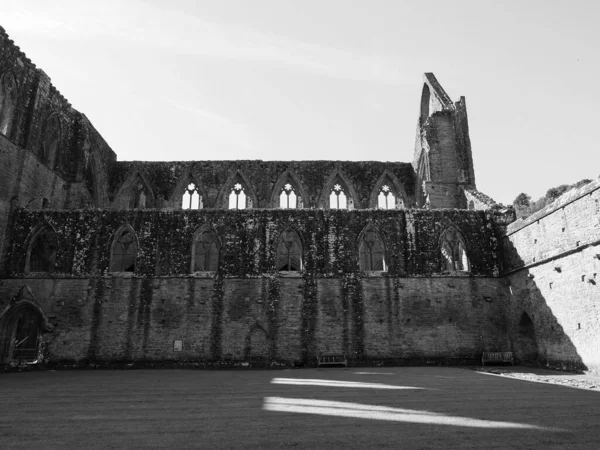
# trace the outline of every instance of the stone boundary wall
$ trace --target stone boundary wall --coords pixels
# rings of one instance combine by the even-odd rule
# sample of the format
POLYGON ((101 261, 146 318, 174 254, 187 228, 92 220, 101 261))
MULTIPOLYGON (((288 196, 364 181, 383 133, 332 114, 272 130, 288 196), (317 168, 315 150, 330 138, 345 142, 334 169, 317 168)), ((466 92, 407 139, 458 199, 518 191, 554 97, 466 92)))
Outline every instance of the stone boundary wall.
POLYGON ((505 276, 511 293, 507 311, 510 337, 513 342, 518 341, 524 331, 522 319, 524 313, 532 320, 538 347, 538 359, 554 367, 600 372, 600 357, 597 350, 600 343, 600 309, 597 302, 600 297, 600 178, 587 185, 564 194, 553 203, 524 220, 517 221, 508 226, 502 245, 505 258, 505 276))

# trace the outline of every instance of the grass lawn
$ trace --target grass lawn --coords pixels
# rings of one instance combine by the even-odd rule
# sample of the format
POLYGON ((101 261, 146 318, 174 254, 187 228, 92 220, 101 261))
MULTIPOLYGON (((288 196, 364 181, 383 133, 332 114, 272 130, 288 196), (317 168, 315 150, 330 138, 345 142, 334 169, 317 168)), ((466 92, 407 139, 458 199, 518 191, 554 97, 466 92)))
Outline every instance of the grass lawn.
POLYGON ((600 392, 493 376, 459 368, 398 368, 339 368, 259 371, 159 370, 29 372, 0 375, 0 449, 157 448, 441 448, 480 449, 498 448, 541 449, 600 449, 600 392))

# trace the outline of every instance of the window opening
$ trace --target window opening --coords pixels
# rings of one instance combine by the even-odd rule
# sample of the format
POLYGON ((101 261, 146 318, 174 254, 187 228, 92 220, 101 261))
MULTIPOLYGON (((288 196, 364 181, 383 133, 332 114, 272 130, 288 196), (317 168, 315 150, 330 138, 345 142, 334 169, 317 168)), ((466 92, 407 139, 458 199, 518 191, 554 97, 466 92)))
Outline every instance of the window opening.
POLYGON ((375 230, 371 229, 364 232, 359 245, 359 262, 361 271, 387 271, 387 267, 385 261, 385 249, 381 238, 375 230))
POLYGON ((443 235, 441 247, 442 261, 442 271, 469 271, 470 267, 465 245, 463 240, 458 231, 450 227, 443 235))
POLYGON ((333 187, 330 196, 330 209, 347 209, 347 198, 343 188, 340 183, 336 183, 333 187))
POLYGON ((60 143, 60 121, 57 114, 55 113, 46 120, 42 141, 43 153, 46 163, 50 168, 54 168, 56 156, 60 143))
POLYGON ((14 329, 14 345, 12 353, 12 359, 23 361, 34 361, 37 357, 41 333, 41 315, 36 311, 29 307, 22 310, 12 323, 16 325, 14 329))
POLYGON ((297 196, 293 187, 290 183, 286 183, 283 187, 280 196, 280 208, 287 209, 294 209, 298 207, 298 203, 299 197, 297 196))
POLYGON ((382 209, 396 209, 396 198, 393 193, 390 187, 386 184, 381 186, 380 191, 378 197, 378 207, 382 209))
POLYGON ((215 234, 211 230, 205 229, 200 232, 195 241, 194 246, 194 254, 193 271, 195 272, 212 271, 217 271, 219 258, 219 242, 215 234))
POLYGON ((243 187, 240 183, 236 183, 233 187, 231 192, 229 196, 229 209, 246 209, 246 199, 247 197, 244 191, 243 187))
POLYGON ((46 228, 37 235, 31 249, 29 271, 32 272, 53 272, 55 269, 55 262, 57 250, 57 239, 56 234, 53 230, 46 228))
POLYGON ((135 261, 137 254, 137 247, 134 234, 130 229, 123 229, 115 238, 112 251, 110 267, 110 272, 135 272, 135 261))
POLYGON ((8 137, 13 122, 14 112, 16 106, 17 88, 15 79, 11 72, 6 72, 0 81, 0 133, 8 137))
POLYGON ((302 248, 299 236, 293 229, 286 229, 281 236, 277 251, 277 271, 301 271, 303 267, 302 264, 302 248))
POLYGON ((202 209, 203 206, 202 201, 202 197, 199 195, 197 187, 194 183, 190 183, 186 188, 183 195, 182 200, 182 209, 202 209))
POLYGON ((133 204, 133 208, 138 209, 142 209, 146 208, 147 196, 145 187, 141 181, 138 182, 134 189, 133 204))

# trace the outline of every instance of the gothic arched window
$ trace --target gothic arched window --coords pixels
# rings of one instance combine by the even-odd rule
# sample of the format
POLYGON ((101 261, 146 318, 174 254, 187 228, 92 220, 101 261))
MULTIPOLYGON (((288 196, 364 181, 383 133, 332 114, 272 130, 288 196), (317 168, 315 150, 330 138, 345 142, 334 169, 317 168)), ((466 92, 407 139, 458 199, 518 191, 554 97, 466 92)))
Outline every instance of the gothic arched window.
POLYGON ((295 209, 300 207, 299 201, 300 202, 302 198, 298 196, 292 184, 288 182, 282 187, 280 195, 280 208, 285 209, 295 209))
POLYGON ((134 272, 137 253, 137 244, 135 235, 132 229, 128 226, 124 226, 115 233, 111 249, 110 266, 110 272, 134 272))
POLYGON ((28 257, 28 272, 53 272, 55 269, 55 264, 58 245, 56 233, 48 226, 46 226, 35 235, 30 246, 30 249, 28 257))
POLYGON ((297 232, 291 228, 287 228, 281 235, 277 248, 277 261, 276 266, 278 271, 301 271, 303 267, 302 258, 302 245, 297 232))
POLYGON ((53 169, 55 165, 55 160, 60 146, 61 134, 61 128, 59 116, 55 113, 48 117, 45 123, 42 138, 43 159, 49 167, 53 169))
POLYGON ((332 188, 329 198, 330 200, 330 209, 347 209, 347 196, 344 187, 339 183, 335 183, 332 188))
POLYGON ((229 195, 229 209, 246 209, 247 197, 243 185, 237 181, 233 186, 231 191, 229 195))
POLYGON ((392 190, 388 184, 385 184, 381 186, 378 197, 378 207, 382 209, 396 209, 396 197, 392 191, 392 190))
POLYGON ((441 259, 441 267, 442 271, 459 271, 470 272, 470 265, 466 250, 464 239, 458 230, 453 227, 450 227, 442 234, 440 243, 441 259))
POLYGON ((203 207, 202 197, 199 194, 198 188, 193 182, 188 184, 186 188, 182 197, 182 209, 202 209, 203 207))
POLYGON ((148 194, 146 194, 146 188, 142 182, 138 180, 138 182, 133 188, 133 194, 131 197, 132 203, 131 207, 135 209, 144 209, 146 206, 146 201, 148 198, 148 194))
POLYGON ((204 271, 214 272, 218 270, 219 259, 220 243, 214 231, 209 228, 204 227, 197 232, 194 237, 192 249, 192 258, 191 271, 194 272, 206 272, 204 271))
POLYGON ((0 134, 7 136, 9 136, 12 127, 17 100, 17 84, 14 76, 11 72, 7 72, 0 78, 0 134))
POLYGON ((385 249, 382 238, 374 228, 368 226, 361 234, 359 241, 359 265, 361 271, 387 271, 387 266, 385 260, 385 249))

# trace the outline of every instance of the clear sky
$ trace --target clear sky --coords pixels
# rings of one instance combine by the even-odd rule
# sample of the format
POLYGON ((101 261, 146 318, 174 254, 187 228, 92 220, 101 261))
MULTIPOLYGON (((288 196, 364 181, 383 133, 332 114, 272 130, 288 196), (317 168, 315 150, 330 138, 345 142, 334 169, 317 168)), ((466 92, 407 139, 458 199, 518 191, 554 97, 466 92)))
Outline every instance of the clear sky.
POLYGON ((453 100, 466 97, 478 190, 507 205, 523 190, 536 199, 550 187, 600 175, 600 152, 595 138, 600 100, 600 3, 589 0, 471 0, 440 1, 370 0, 115 0, 2 0, 0 24, 38 67, 42 68, 72 105, 90 119, 121 160, 296 159, 412 161, 423 73, 432 71, 453 100))

